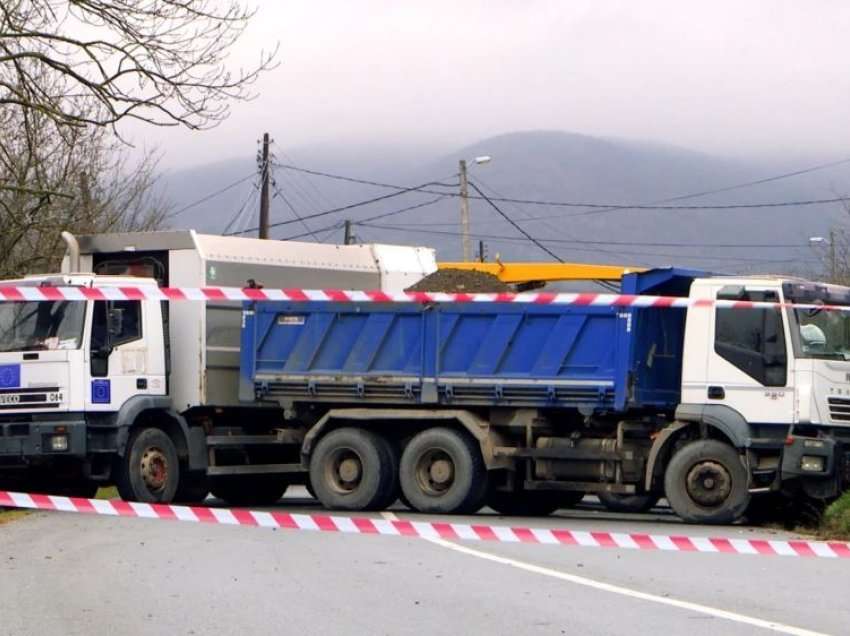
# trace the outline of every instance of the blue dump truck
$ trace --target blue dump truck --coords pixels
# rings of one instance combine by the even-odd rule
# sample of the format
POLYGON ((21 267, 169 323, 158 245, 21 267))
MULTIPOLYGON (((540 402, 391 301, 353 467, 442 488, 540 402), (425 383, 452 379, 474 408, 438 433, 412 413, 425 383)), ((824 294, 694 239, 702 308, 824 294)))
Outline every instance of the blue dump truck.
MULTIPOLYGON (((801 328, 828 318, 788 310, 715 308, 710 301, 685 309, 486 302, 410 303, 261 302, 246 305, 243 310, 239 398, 245 404, 264 404, 284 417, 275 430, 281 444, 297 450, 309 487, 323 504, 331 509, 376 510, 400 499, 415 510, 432 513, 474 512, 485 504, 505 514, 545 514, 577 503, 587 493, 596 493, 609 508, 624 511, 647 510, 664 496, 678 515, 689 522, 728 523, 744 517, 753 498, 774 494, 824 501, 839 494, 847 480, 847 426, 850 416, 848 389, 850 343, 823 344, 816 356, 801 341, 801 328)), ((714 299, 845 302, 848 290, 778 279, 715 277, 695 270, 662 269, 623 276, 623 293, 714 299)), ((838 340, 850 338, 843 312, 828 331, 838 340)), ((289 478, 297 481, 298 460, 289 455, 289 478)))

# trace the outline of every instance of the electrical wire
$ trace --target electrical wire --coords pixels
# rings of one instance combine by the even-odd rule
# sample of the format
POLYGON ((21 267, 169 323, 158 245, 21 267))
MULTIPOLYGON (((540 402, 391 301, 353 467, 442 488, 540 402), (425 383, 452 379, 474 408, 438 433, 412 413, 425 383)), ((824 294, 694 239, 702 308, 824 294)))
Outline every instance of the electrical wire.
MULTIPOLYGON (((805 206, 847 202, 850 198, 840 197, 770 202, 696 205, 663 205, 668 199, 658 203, 640 204, 618 204, 591 202, 544 200, 504 197, 490 197, 489 200, 498 202, 553 207, 580 208, 591 208, 591 210, 566 216, 581 216, 587 214, 599 214, 610 211, 635 209, 640 210, 719 210, 758 209, 805 206)), ((407 188, 403 186, 352 177, 303 168, 289 164, 274 164, 280 167, 322 177, 406 191, 417 190, 424 193, 435 194, 444 194, 439 191, 424 189, 431 185, 456 188, 457 184, 432 183, 416 188, 407 188)), ((731 186, 719 189, 715 192, 720 192, 789 177, 822 168, 816 167, 807 170, 731 186)), ((702 192, 674 197, 668 201, 681 200, 716 193, 710 190, 702 192)), ((460 197, 460 193, 450 192, 445 196, 460 197)), ((469 198, 487 200, 481 194, 469 198)), ((829 166, 834 164, 823 164, 829 166)))
POLYGON ((529 234, 519 225, 514 221, 480 190, 478 186, 473 182, 469 180, 468 184, 501 216, 518 231, 530 241, 543 251, 556 260, 560 262, 565 262, 562 258, 550 250, 534 237, 529 234))
MULTIPOLYGON (((324 211, 301 217, 301 220, 308 220, 325 216, 353 209, 413 192, 423 192, 423 189, 431 185, 443 185, 436 182, 429 182, 418 186, 410 187, 399 191, 380 196, 324 211)), ((299 220, 288 220, 275 223, 269 225, 269 228, 279 227, 299 222, 299 220)), ((238 232, 234 232, 226 235, 242 234, 258 230, 258 227, 253 227, 238 232)), ((442 196, 450 196, 446 194, 437 192, 442 196)))
MULTIPOLYGON (((291 164, 274 163, 275 167, 279 167, 285 169, 307 174, 349 182, 405 191, 415 189, 403 186, 370 180, 341 175, 304 168, 291 164)), ((452 183, 448 184, 438 182, 450 177, 445 177, 437 182, 432 182, 424 185, 428 186, 459 187, 459 183, 452 183)), ((458 176, 454 172, 451 176, 458 176)))
MULTIPOLYGON (((754 262, 762 263, 785 262, 819 262, 814 259, 792 259, 782 260, 766 259, 735 256, 696 255, 692 256, 672 253, 619 251, 615 253, 642 256, 657 256, 687 259, 754 262)), ((523 242, 528 240, 527 238, 512 236, 472 233, 473 237, 500 242, 523 242)), ((370 228, 394 231, 406 231, 403 226, 355 222, 354 225, 370 228)), ((416 230, 421 233, 455 237, 461 236, 462 233, 436 230, 416 230)), ((553 239, 533 237, 532 243, 566 243, 566 239, 553 239)), ((600 252, 595 248, 576 248, 575 251, 593 253, 600 252)))
POLYGON ((250 179, 256 176, 254 172, 224 187, 189 204, 188 204, 177 210, 168 214, 166 218, 173 218, 211 199, 216 197, 225 192, 250 179))
POLYGON ((299 214, 287 197, 285 196, 276 183, 272 180, 273 189, 275 193, 274 197, 280 197, 292 213, 307 231, 307 233, 311 235, 317 243, 320 242, 316 234, 299 214))
POLYGON ((242 205, 237 211, 228 223, 222 232, 222 234, 226 234, 234 224, 238 222, 239 219, 241 219, 244 212, 252 201, 255 199, 258 191, 258 185, 254 183, 248 195, 242 205))

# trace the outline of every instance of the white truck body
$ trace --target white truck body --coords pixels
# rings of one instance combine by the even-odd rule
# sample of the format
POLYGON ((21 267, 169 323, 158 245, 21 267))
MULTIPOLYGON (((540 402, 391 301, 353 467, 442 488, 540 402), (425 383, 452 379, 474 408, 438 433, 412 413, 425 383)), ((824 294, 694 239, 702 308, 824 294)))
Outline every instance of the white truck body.
MULTIPOLYGON (((79 236, 80 271, 100 273, 125 273, 128 267, 144 269, 146 260, 150 258, 152 268, 161 270, 144 272, 170 287, 247 286, 250 280, 265 287, 319 289, 377 289, 390 292, 401 291, 436 270, 435 252, 429 248, 377 244, 337 245, 204 235, 191 230, 79 236), (162 261, 158 269, 154 260, 162 261)), ((171 370, 169 392, 176 411, 182 411, 199 405, 222 406, 237 405, 239 335, 242 304, 227 302, 185 302, 171 304, 169 317, 171 370)), ((71 263, 67 255, 62 270, 70 271, 71 263)))

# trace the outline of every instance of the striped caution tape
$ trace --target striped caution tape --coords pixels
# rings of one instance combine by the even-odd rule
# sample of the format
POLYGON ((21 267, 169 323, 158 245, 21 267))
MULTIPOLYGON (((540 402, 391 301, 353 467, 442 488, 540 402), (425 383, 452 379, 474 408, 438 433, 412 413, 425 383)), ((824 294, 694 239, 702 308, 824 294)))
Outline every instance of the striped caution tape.
POLYGON ((63 300, 81 301, 92 300, 220 301, 272 301, 362 303, 500 303, 596 307, 645 308, 672 308, 713 307, 743 309, 762 308, 791 308, 836 311, 850 311, 850 306, 819 304, 778 303, 763 301, 749 301, 698 299, 684 297, 591 293, 457 293, 431 292, 396 292, 323 289, 268 289, 225 287, 200 287, 196 288, 141 286, 94 287, 74 286, 0 286, 0 302, 50 301, 63 300))
POLYGON ((493 542, 539 544, 621 549, 828 558, 850 559, 850 543, 800 540, 744 539, 721 537, 705 537, 552 529, 444 522, 393 520, 318 514, 299 514, 232 509, 87 499, 50 495, 0 491, 0 506, 101 515, 294 530, 354 534, 367 534, 493 542))

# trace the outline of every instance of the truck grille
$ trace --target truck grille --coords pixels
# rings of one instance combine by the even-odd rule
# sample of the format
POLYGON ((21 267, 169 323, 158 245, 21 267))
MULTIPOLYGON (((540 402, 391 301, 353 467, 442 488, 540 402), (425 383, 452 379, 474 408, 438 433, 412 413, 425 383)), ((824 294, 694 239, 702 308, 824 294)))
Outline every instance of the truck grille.
POLYGON ((850 422, 850 399, 830 397, 828 400, 830 415, 831 420, 835 421, 850 422))

